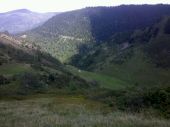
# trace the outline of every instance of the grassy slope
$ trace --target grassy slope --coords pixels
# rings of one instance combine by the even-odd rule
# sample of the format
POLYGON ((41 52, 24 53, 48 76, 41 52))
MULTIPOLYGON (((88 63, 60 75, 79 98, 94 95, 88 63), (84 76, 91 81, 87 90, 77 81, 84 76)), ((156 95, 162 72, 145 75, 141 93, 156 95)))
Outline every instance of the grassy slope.
POLYGON ((60 127, 166 127, 170 126, 170 122, 163 119, 159 120, 151 116, 146 118, 143 114, 133 114, 117 112, 112 111, 103 104, 85 99, 81 96, 55 96, 45 97, 37 95, 23 100, 9 100, 11 101, 3 100, 0 101, 0 127, 16 127, 20 126, 29 127, 47 127, 51 126, 60 127))
POLYGON ((154 86, 169 85, 170 81, 170 74, 169 76, 170 70, 168 69, 166 69, 156 68, 155 65, 151 64, 151 62, 147 59, 145 57, 143 53, 138 48, 134 50, 134 54, 130 59, 126 60, 126 62, 122 64, 107 63, 104 65, 104 69, 100 71, 101 70, 95 70, 98 72, 106 74, 112 76, 116 77, 125 81, 133 85, 137 84, 141 86, 146 86, 150 85, 154 86))
POLYGON ((95 47, 90 51, 83 55, 78 56, 75 62, 73 58, 73 65, 80 67, 87 70, 93 71, 96 73, 100 73, 104 75, 110 76, 124 81, 128 84, 132 85, 132 86, 136 85, 140 87, 160 87, 169 86, 170 82, 170 69, 168 68, 169 62, 169 47, 170 33, 164 33, 164 28, 170 29, 166 24, 170 24, 168 21, 169 17, 164 17, 166 18, 151 27, 147 28, 143 30, 137 30, 132 33, 128 33, 128 38, 127 33, 123 33, 116 35, 114 35, 112 39, 106 43, 101 44, 95 47), (129 42, 129 47, 122 50, 122 46, 127 43, 124 42, 129 42), (162 66, 168 66, 165 68, 162 66))
POLYGON ((128 87, 128 84, 122 80, 119 80, 119 79, 112 76, 109 76, 102 74, 91 72, 80 70, 78 70, 78 69, 71 66, 67 66, 70 71, 75 74, 89 81, 97 81, 101 87, 106 88, 112 89, 115 90, 125 88, 127 85, 128 87))
MULTIPOLYGON (((21 74, 27 72, 34 72, 36 71, 32 68, 31 68, 29 64, 20 63, 16 63, 17 62, 13 63, 10 63, 4 64, 0 66, 0 75, 4 75, 8 77, 11 77, 15 75, 21 74)), ((16 80, 17 81, 13 81, 6 85, 0 85, 0 93, 3 94, 8 94, 13 95, 17 93, 20 88, 19 82, 16 80)))
POLYGON ((32 71, 32 67, 31 69, 30 65, 18 63, 11 63, 7 64, 4 64, 0 66, 0 74, 7 75, 12 75, 25 72, 32 71))

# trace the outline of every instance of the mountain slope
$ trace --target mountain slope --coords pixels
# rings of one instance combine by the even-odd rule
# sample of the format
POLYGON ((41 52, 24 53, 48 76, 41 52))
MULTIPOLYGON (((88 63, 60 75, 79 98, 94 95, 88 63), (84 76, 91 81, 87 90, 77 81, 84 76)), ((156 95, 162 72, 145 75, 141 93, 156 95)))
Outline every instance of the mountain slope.
POLYGON ((56 14, 54 13, 40 13, 32 12, 28 10, 24 9, 19 9, 21 10, 17 10, 4 13, 0 13, 0 30, 1 32, 6 31, 10 32, 8 33, 13 33, 13 34, 21 32, 28 30, 29 30, 43 24, 46 21, 50 18, 56 14))
POLYGON ((67 70, 59 61, 49 55, 49 54, 38 51, 36 47, 32 45, 23 42, 22 39, 13 37, 9 35, 3 34, 5 33, 0 33, 0 97, 2 96, 8 95, 12 96, 20 94, 29 94, 37 92, 46 92, 55 89, 57 92, 57 89, 61 90, 64 89, 65 91, 70 90, 74 88, 74 90, 78 89, 79 91, 83 89, 89 88, 91 83, 87 83, 87 81, 79 77, 74 75, 67 70))
POLYGON ((51 19, 42 26, 28 32, 21 36, 13 37, 4 33, 0 34, 0 96, 2 111, 0 115, 4 116, 1 120, 2 126, 21 125, 36 126, 60 126, 92 126, 146 126, 150 127, 155 126, 169 126, 169 119, 163 120, 163 117, 170 118, 170 86, 170 60, 170 46, 170 17, 165 15, 169 15, 169 5, 160 5, 152 6, 145 5, 141 6, 123 6, 112 8, 88 8, 81 10, 74 11, 58 15, 51 19), (78 67, 92 72, 83 71, 70 66, 65 66, 48 54, 43 52, 43 50, 63 60, 68 60, 71 56, 72 64, 78 67), (119 110, 134 114, 138 115, 131 115, 121 114, 119 110), (115 120, 116 116, 120 116, 113 124, 111 121, 115 120), (82 103, 87 99, 92 99, 86 103, 82 103), (17 99, 17 101, 10 101, 10 99, 17 99), (99 101, 107 105, 103 105, 97 102, 99 101), (72 124, 72 117, 76 120, 72 124), (157 116, 160 119, 152 119, 157 116), (36 110, 35 114, 31 113, 36 110), (86 105, 88 110, 86 112, 86 105), (57 118, 60 122, 56 121, 57 118))
POLYGON ((131 31, 138 29, 144 28, 153 24, 159 21, 162 17, 166 15, 170 15, 170 6, 168 5, 124 5, 116 7, 101 7, 87 8, 64 13, 57 15, 51 19, 41 26, 33 30, 28 33, 28 39, 40 46, 42 50, 47 52, 54 56, 63 62, 67 61, 74 55, 83 52, 83 53, 94 44, 109 40, 111 36, 118 32, 122 32, 131 31))
POLYGON ((133 31, 128 33, 126 32, 118 33, 112 36, 111 40, 100 44, 93 48, 86 54, 79 55, 75 56, 72 60, 72 64, 80 68, 112 76, 127 82, 130 84, 139 86, 143 87, 147 87, 160 86, 158 87, 168 86, 170 83, 170 57, 169 59, 170 53, 170 44, 169 42, 170 38, 169 29, 170 17, 165 17, 160 22, 153 25, 142 30, 141 29, 133 31))

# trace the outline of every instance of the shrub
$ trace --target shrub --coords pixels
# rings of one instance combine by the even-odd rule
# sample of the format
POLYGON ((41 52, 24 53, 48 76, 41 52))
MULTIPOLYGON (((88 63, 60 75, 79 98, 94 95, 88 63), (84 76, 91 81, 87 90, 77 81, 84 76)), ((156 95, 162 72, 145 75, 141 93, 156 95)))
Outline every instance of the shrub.
POLYGON ((0 75, 0 85, 4 85, 10 83, 10 79, 9 79, 2 75, 0 75))
POLYGON ((46 83, 41 80, 40 81, 40 76, 38 74, 28 73, 24 73, 21 77, 20 81, 21 79, 21 85, 25 88, 32 89, 36 89, 34 90, 39 89, 46 88, 47 84, 46 86, 46 83))
POLYGON ((157 87, 159 88, 145 88, 142 90, 140 89, 139 91, 138 86, 129 89, 129 88, 122 90, 113 90, 115 91, 103 90, 103 88, 100 92, 99 88, 95 93, 93 90, 93 94, 91 93, 87 95, 89 98, 104 102, 104 103, 108 104, 109 107, 117 108, 120 110, 134 112, 140 112, 144 110, 151 109, 152 109, 158 113, 158 114, 163 116, 167 118, 170 118, 170 105, 169 107, 170 101, 170 87, 163 88, 157 87))

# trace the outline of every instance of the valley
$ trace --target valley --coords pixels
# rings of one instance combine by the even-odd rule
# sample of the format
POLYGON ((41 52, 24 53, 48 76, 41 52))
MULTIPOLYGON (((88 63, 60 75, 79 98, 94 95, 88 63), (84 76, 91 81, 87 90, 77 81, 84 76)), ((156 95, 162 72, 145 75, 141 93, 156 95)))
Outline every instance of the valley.
MULTIPOLYGON (((2 25, 0 20, 0 117, 0 127, 18 127, 22 126, 27 127, 118 127, 169 127, 170 109, 170 5, 158 4, 156 5, 124 5, 113 7, 91 7, 60 13, 54 13, 32 14, 33 12, 26 10, 22 10, 14 11, 3 14, 0 13, 0 19, 8 13, 9 19, 13 13, 24 13, 29 14, 30 18, 40 18, 34 27, 34 23, 30 21, 31 27, 28 28, 23 21, 24 28, 18 29, 18 31, 13 31, 10 29, 1 30, 2 25)), ((16 24, 12 27, 18 28, 16 24)))

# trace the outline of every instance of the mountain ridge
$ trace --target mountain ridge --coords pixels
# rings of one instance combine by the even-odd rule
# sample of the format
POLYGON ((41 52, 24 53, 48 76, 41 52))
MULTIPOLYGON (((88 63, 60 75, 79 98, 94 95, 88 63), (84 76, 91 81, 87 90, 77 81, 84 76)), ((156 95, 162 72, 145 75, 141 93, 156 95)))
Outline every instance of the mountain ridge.
POLYGON ((148 26, 152 25, 157 22, 161 20, 162 17, 166 15, 170 15, 170 5, 124 5, 116 7, 93 7, 76 10, 63 13, 55 16, 46 22, 42 25, 28 32, 28 40, 31 40, 31 42, 35 43, 41 47, 45 51, 49 53, 63 62, 68 62, 71 57, 81 52, 87 51, 87 49, 98 43, 103 42, 108 40, 115 34, 119 32, 125 32, 132 31, 136 29, 143 29, 148 26), (67 38, 63 38, 63 36, 68 36, 74 39, 67 38), (78 50, 82 48, 82 51, 78 50))
POLYGON ((33 12, 29 10, 25 9, 18 9, 20 10, 16 10, 3 13, 0 13, 0 30, 1 32, 8 31, 10 33, 14 34, 26 31, 27 30, 33 29, 34 28, 40 25, 41 25, 50 18, 56 14, 58 13, 41 13, 33 12))

